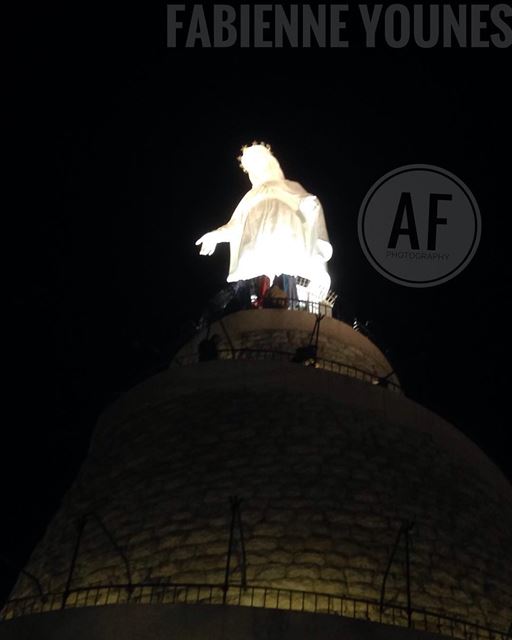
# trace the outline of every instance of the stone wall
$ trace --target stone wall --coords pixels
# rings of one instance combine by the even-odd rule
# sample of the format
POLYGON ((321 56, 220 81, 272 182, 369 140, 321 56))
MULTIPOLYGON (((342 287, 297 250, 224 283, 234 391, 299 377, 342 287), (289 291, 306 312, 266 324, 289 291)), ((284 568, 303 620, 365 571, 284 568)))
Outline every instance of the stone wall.
MULTIPOLYGON (((292 364, 236 361, 207 363, 170 370, 136 388, 105 412, 97 428, 89 456, 77 480, 26 567, 41 580, 45 591, 63 591, 76 538, 76 520, 87 511, 97 513, 129 557, 133 581, 167 581, 194 583, 223 583, 230 521, 229 496, 240 495, 247 555, 248 584, 378 599, 387 562, 403 518, 416 522, 411 535, 411 585, 413 606, 453 615, 501 629, 508 628, 512 606, 512 489, 500 472, 473 444, 444 421, 399 395, 341 376, 292 364)), ((85 530, 71 587, 126 582, 126 568, 100 529, 91 522, 85 530)), ((400 545, 387 582, 386 602, 405 603, 404 544, 400 545)), ((33 584, 21 577, 12 596, 33 594, 33 584)))

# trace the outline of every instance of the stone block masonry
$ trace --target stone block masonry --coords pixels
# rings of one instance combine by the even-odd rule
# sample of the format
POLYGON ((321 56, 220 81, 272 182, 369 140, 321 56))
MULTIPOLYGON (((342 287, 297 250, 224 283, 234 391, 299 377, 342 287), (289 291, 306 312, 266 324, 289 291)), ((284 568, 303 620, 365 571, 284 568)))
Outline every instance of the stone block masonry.
MULTIPOLYGON (((512 606, 512 489, 495 466, 470 442, 446 422, 401 396, 345 377, 289 363, 219 361, 172 369, 136 388, 110 408, 99 421, 87 460, 27 567, 48 591, 64 591, 76 536, 76 520, 86 512, 97 512, 128 558, 133 582, 223 583, 230 524, 229 496, 240 496, 246 550, 248 584, 378 599, 384 573, 401 522, 405 519, 416 522, 411 535, 411 592, 413 605, 498 628, 508 628, 512 606)), ((126 568, 100 529, 90 521, 84 532, 71 587, 126 583, 126 568)), ((399 547, 387 581, 386 602, 405 603, 404 544, 399 547)), ((33 593, 33 583, 21 576, 12 596, 19 597, 33 593)))

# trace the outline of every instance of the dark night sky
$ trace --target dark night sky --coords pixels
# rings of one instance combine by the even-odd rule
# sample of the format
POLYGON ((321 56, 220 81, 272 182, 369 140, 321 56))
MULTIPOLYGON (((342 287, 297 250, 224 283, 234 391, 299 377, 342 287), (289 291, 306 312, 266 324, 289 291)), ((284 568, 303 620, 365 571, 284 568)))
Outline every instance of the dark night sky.
MULTIPOLYGON (((137 7, 40 9, 42 15, 32 15, 15 101, 12 129, 16 142, 11 164, 15 206, 9 205, 7 244, 10 256, 7 342, 9 385, 1 464, 4 520, 0 530, 3 555, 21 567, 78 470, 98 413, 116 394, 151 372, 164 367, 179 340, 208 300, 223 284, 230 254, 223 244, 212 258, 200 258, 194 240, 225 221, 249 185, 236 160, 241 145, 256 139, 270 142, 288 177, 297 180, 322 200, 335 255, 329 267, 343 317, 370 319, 409 396, 450 420, 473 440, 507 473, 508 392, 507 377, 509 253, 511 106, 506 77, 511 60, 509 50, 419 50, 414 48, 271 50, 167 50, 165 46, 165 4, 151 8, 137 7), (428 289, 405 288, 387 281, 368 264, 357 239, 357 213, 365 193, 379 177, 398 166, 415 163, 435 164, 456 174, 470 187, 480 205, 483 226, 481 244, 473 262, 453 281, 428 289)), ((2 589, 8 590, 17 572, 2 571, 2 589)))

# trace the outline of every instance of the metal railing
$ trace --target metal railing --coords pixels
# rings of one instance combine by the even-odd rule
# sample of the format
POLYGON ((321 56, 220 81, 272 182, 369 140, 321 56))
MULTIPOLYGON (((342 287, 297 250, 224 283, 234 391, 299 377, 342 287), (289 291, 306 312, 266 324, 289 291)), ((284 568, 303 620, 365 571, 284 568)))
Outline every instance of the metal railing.
MULTIPOLYGON (((455 617, 418 608, 409 609, 404 605, 388 603, 382 608, 380 601, 346 596, 269 587, 216 584, 176 584, 169 582, 156 583, 122 584, 72 588, 67 594, 65 608, 71 608, 136 603, 141 604, 152 604, 227 605, 335 615, 437 633, 444 636, 466 640, 503 640, 512 638, 510 631, 502 631, 455 617)), ((0 613, 0 620, 7 620, 28 615, 63 609, 63 593, 49 593, 42 596, 35 595, 9 600, 0 613)))
MULTIPOLYGON (((341 362, 320 357, 316 355, 309 364, 310 366, 350 377, 378 386, 384 386, 394 392, 402 393, 400 386, 385 377, 379 377, 378 375, 341 362)), ((217 351, 218 359, 223 360, 269 360, 285 362, 294 362, 297 353, 272 349, 234 348, 230 349, 220 349, 217 351)), ((197 364, 200 360, 199 355, 194 353, 176 357, 174 361, 177 365, 182 366, 193 364, 197 364)), ((301 364, 309 365, 307 361, 301 364)))
POLYGON ((222 304, 217 303, 216 297, 210 302, 203 315, 203 319, 214 321, 221 317, 243 310, 274 309, 294 311, 302 311, 316 315, 321 314, 328 317, 338 317, 334 315, 334 306, 337 296, 331 296, 322 301, 300 298, 289 297, 285 295, 279 296, 274 296, 264 295, 262 298, 255 295, 253 299, 248 295, 244 297, 240 297, 236 295, 224 297, 221 296, 222 304))
POLYGON ((264 297, 260 308, 267 309, 278 309, 296 311, 304 311, 308 313, 316 315, 320 314, 327 317, 333 317, 333 306, 325 302, 320 302, 295 298, 264 297))

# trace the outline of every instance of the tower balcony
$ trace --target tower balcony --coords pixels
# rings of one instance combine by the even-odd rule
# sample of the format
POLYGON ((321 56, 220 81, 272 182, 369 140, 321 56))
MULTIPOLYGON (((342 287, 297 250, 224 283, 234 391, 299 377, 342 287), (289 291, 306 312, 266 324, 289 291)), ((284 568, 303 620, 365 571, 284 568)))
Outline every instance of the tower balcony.
POLYGON ((379 349, 363 334, 355 330, 349 325, 326 314, 329 307, 320 303, 300 302, 289 308, 262 308, 237 311, 207 324, 175 355, 171 366, 185 366, 208 360, 271 360, 285 363, 289 362, 321 369, 360 380, 401 394, 400 383, 389 362, 379 349))

